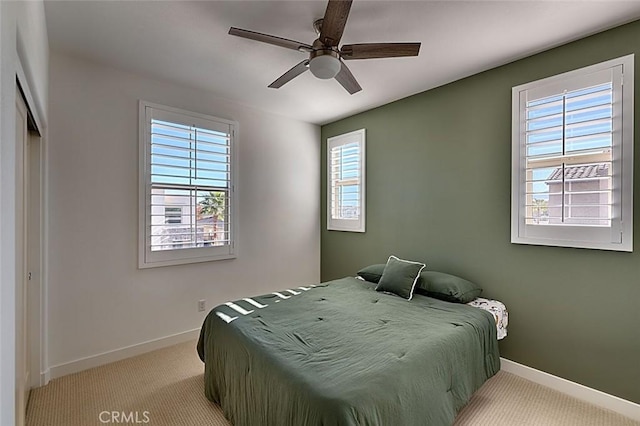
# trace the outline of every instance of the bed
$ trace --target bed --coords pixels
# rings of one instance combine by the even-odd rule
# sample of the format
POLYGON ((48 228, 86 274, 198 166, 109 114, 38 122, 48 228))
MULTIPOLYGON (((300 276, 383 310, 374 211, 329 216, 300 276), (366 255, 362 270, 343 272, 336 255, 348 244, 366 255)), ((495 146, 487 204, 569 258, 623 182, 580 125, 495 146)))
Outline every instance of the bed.
POLYGON ((227 418, 236 426, 275 425, 279 426, 324 425, 451 425, 458 412, 481 385, 499 370, 500 365, 497 341, 496 317, 488 311, 464 304, 450 303, 418 294, 410 301, 391 295, 375 291, 375 284, 355 278, 349 277, 317 285, 305 286, 225 303, 213 309, 205 319, 197 346, 198 353, 205 365, 205 394, 208 399, 220 404, 227 418))

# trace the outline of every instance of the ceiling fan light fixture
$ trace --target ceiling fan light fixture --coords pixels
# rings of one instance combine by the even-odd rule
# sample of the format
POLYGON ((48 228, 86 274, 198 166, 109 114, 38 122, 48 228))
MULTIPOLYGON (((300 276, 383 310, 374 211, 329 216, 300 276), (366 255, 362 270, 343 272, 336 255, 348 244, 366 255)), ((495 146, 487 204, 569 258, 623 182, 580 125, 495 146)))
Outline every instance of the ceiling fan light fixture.
POLYGON ((335 52, 330 51, 326 52, 318 51, 316 55, 311 58, 309 65, 309 69, 314 76, 320 79, 332 79, 338 74, 341 68, 341 64, 335 52))

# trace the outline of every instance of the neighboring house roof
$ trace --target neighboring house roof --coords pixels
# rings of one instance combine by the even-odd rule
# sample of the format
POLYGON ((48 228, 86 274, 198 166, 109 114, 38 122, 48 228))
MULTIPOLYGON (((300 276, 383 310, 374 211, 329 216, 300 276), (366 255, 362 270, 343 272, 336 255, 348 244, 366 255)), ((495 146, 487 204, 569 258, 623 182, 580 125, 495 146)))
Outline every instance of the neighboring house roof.
POLYGON ((213 223, 213 215, 199 215, 197 218, 197 223, 202 224, 209 224, 213 223))
MULTIPOLYGON (((567 167, 564 168, 564 179, 585 179, 603 177, 609 176, 609 163, 602 163, 598 164, 595 164, 567 167)), ((552 172, 548 178, 548 181, 558 181, 562 179, 562 168, 558 167, 552 172)))

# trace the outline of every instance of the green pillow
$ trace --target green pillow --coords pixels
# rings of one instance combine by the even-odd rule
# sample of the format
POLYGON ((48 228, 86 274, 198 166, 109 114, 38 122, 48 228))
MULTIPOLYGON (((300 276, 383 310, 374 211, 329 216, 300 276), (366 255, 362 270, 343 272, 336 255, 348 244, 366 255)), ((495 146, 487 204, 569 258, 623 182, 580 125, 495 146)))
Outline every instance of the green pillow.
POLYGON ((418 291, 431 297, 451 302, 460 303, 467 303, 473 300, 481 294, 482 288, 476 284, 459 277, 445 273, 433 271, 422 271, 418 283, 418 291))
POLYGON ((374 283, 378 283, 383 273, 384 269, 386 265, 384 264, 373 264, 361 269, 356 274, 361 277, 365 280, 374 283))
POLYGON ((421 272, 427 266, 422 263, 404 260, 398 258, 394 256, 390 256, 385 267, 382 275, 375 290, 392 293, 404 298, 411 300, 413 296, 413 292, 421 272))

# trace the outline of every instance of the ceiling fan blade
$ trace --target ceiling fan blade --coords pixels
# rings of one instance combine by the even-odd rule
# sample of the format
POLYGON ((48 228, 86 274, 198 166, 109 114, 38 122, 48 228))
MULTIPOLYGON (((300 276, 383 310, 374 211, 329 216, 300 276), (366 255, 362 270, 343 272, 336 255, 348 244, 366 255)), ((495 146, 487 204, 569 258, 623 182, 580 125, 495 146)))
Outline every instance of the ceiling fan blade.
POLYGON ((329 0, 322 23, 319 39, 326 46, 337 46, 342 36, 347 20, 351 6, 352 0, 329 0))
POLYGON ((243 29, 231 27, 228 34, 274 45, 295 50, 303 50, 310 51, 313 49, 310 45, 292 40, 243 29))
POLYGON ((421 44, 420 41, 416 43, 371 43, 359 44, 343 45, 339 55, 345 60, 383 58, 413 56, 418 56, 421 44))
POLYGON ((357 93, 362 89, 344 62, 341 61, 341 68, 339 72, 334 78, 351 94, 357 93))
POLYGON ((267 87, 272 88, 279 88, 296 77, 304 72, 308 69, 309 60, 305 59, 293 67, 272 83, 267 87))

